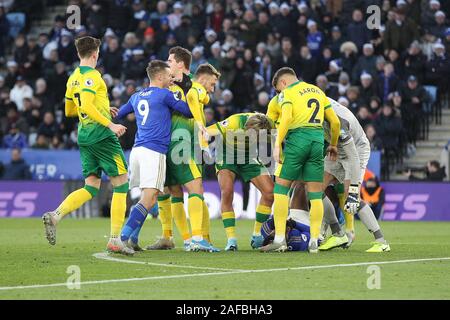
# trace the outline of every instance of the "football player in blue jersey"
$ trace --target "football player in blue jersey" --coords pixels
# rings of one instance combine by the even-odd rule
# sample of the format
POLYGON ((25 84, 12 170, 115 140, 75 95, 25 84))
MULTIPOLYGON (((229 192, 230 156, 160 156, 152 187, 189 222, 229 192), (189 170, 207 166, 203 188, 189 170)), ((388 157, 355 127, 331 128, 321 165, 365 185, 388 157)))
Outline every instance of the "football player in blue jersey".
POLYGON ((188 117, 193 117, 187 103, 177 97, 176 93, 171 92, 168 88, 172 81, 169 67, 165 61, 154 60, 147 66, 147 73, 150 80, 150 86, 132 95, 128 102, 120 108, 117 118, 121 119, 133 111, 136 117, 137 131, 134 145, 130 154, 130 188, 139 187, 142 191, 140 200, 134 207, 121 233, 121 239, 123 243, 127 243, 129 247, 133 247, 130 238, 134 232, 142 226, 150 210, 156 203, 159 192, 163 192, 166 172, 166 160, 171 134, 171 111, 177 111, 188 117))

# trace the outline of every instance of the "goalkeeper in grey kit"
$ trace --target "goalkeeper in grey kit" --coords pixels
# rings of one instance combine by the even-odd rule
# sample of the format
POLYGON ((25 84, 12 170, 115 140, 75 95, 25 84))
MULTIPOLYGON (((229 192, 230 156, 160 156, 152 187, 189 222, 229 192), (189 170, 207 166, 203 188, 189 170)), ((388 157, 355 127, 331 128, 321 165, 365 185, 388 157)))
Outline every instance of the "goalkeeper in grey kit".
MULTIPOLYGON (((370 248, 365 252, 385 252, 390 251, 390 246, 385 240, 377 220, 372 210, 369 205, 360 200, 360 188, 363 181, 365 171, 370 155, 370 144, 363 129, 356 118, 351 111, 334 100, 329 98, 331 105, 339 119, 341 123, 341 131, 338 144, 338 157, 337 161, 325 160, 324 188, 333 183, 344 183, 346 198, 344 209, 351 214, 358 214, 362 222, 371 233, 373 233, 375 240, 370 248)), ((333 248, 343 246, 348 248, 353 240, 353 234, 346 234, 342 229, 336 217, 335 210, 333 205, 328 197, 323 198, 324 206, 324 213, 332 232, 332 236, 319 246, 319 250, 329 250, 333 248)), ((329 142, 330 130, 328 123, 324 121, 325 139, 329 142)))

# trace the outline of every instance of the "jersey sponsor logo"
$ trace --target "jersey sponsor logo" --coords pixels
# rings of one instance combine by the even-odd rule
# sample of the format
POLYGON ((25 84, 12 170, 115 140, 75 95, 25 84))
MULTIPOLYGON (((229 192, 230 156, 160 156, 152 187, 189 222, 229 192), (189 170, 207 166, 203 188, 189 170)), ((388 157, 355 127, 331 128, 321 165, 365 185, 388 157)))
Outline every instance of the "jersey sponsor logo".
POLYGON ((89 78, 90 79, 86 79, 85 82, 85 86, 90 87, 92 87, 94 83, 94 82, 93 80, 89 78))

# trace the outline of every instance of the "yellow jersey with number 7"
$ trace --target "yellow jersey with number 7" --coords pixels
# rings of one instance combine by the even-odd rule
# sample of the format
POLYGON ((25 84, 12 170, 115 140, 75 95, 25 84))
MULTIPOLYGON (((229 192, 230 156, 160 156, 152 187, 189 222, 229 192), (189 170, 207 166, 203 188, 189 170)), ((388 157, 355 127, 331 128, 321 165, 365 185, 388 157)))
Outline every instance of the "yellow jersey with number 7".
POLYGON ((114 133, 108 128, 91 119, 81 111, 83 104, 81 97, 81 92, 86 91, 95 95, 94 106, 100 113, 108 119, 111 120, 110 109, 110 105, 108 97, 107 87, 99 72, 93 68, 85 66, 81 66, 76 68, 67 81, 67 88, 65 96, 66 100, 72 100, 76 106, 79 120, 78 131, 78 145, 92 145, 110 136, 114 136, 114 133))
POLYGON ((319 88, 311 84, 302 81, 298 81, 285 88, 278 96, 278 105, 282 108, 287 104, 292 104, 292 117, 289 123, 288 130, 296 129, 302 127, 318 128, 322 127, 324 119, 324 111, 331 106, 330 102, 323 91, 319 88))

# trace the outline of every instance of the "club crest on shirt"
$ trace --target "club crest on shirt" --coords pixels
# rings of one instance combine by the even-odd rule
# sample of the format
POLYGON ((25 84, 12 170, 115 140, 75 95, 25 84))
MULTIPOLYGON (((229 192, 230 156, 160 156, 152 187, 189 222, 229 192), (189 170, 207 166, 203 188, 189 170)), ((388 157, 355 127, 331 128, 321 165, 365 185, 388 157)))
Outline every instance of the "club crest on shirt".
POLYGON ((85 82, 85 86, 90 87, 92 87, 94 83, 92 79, 86 79, 85 82))

